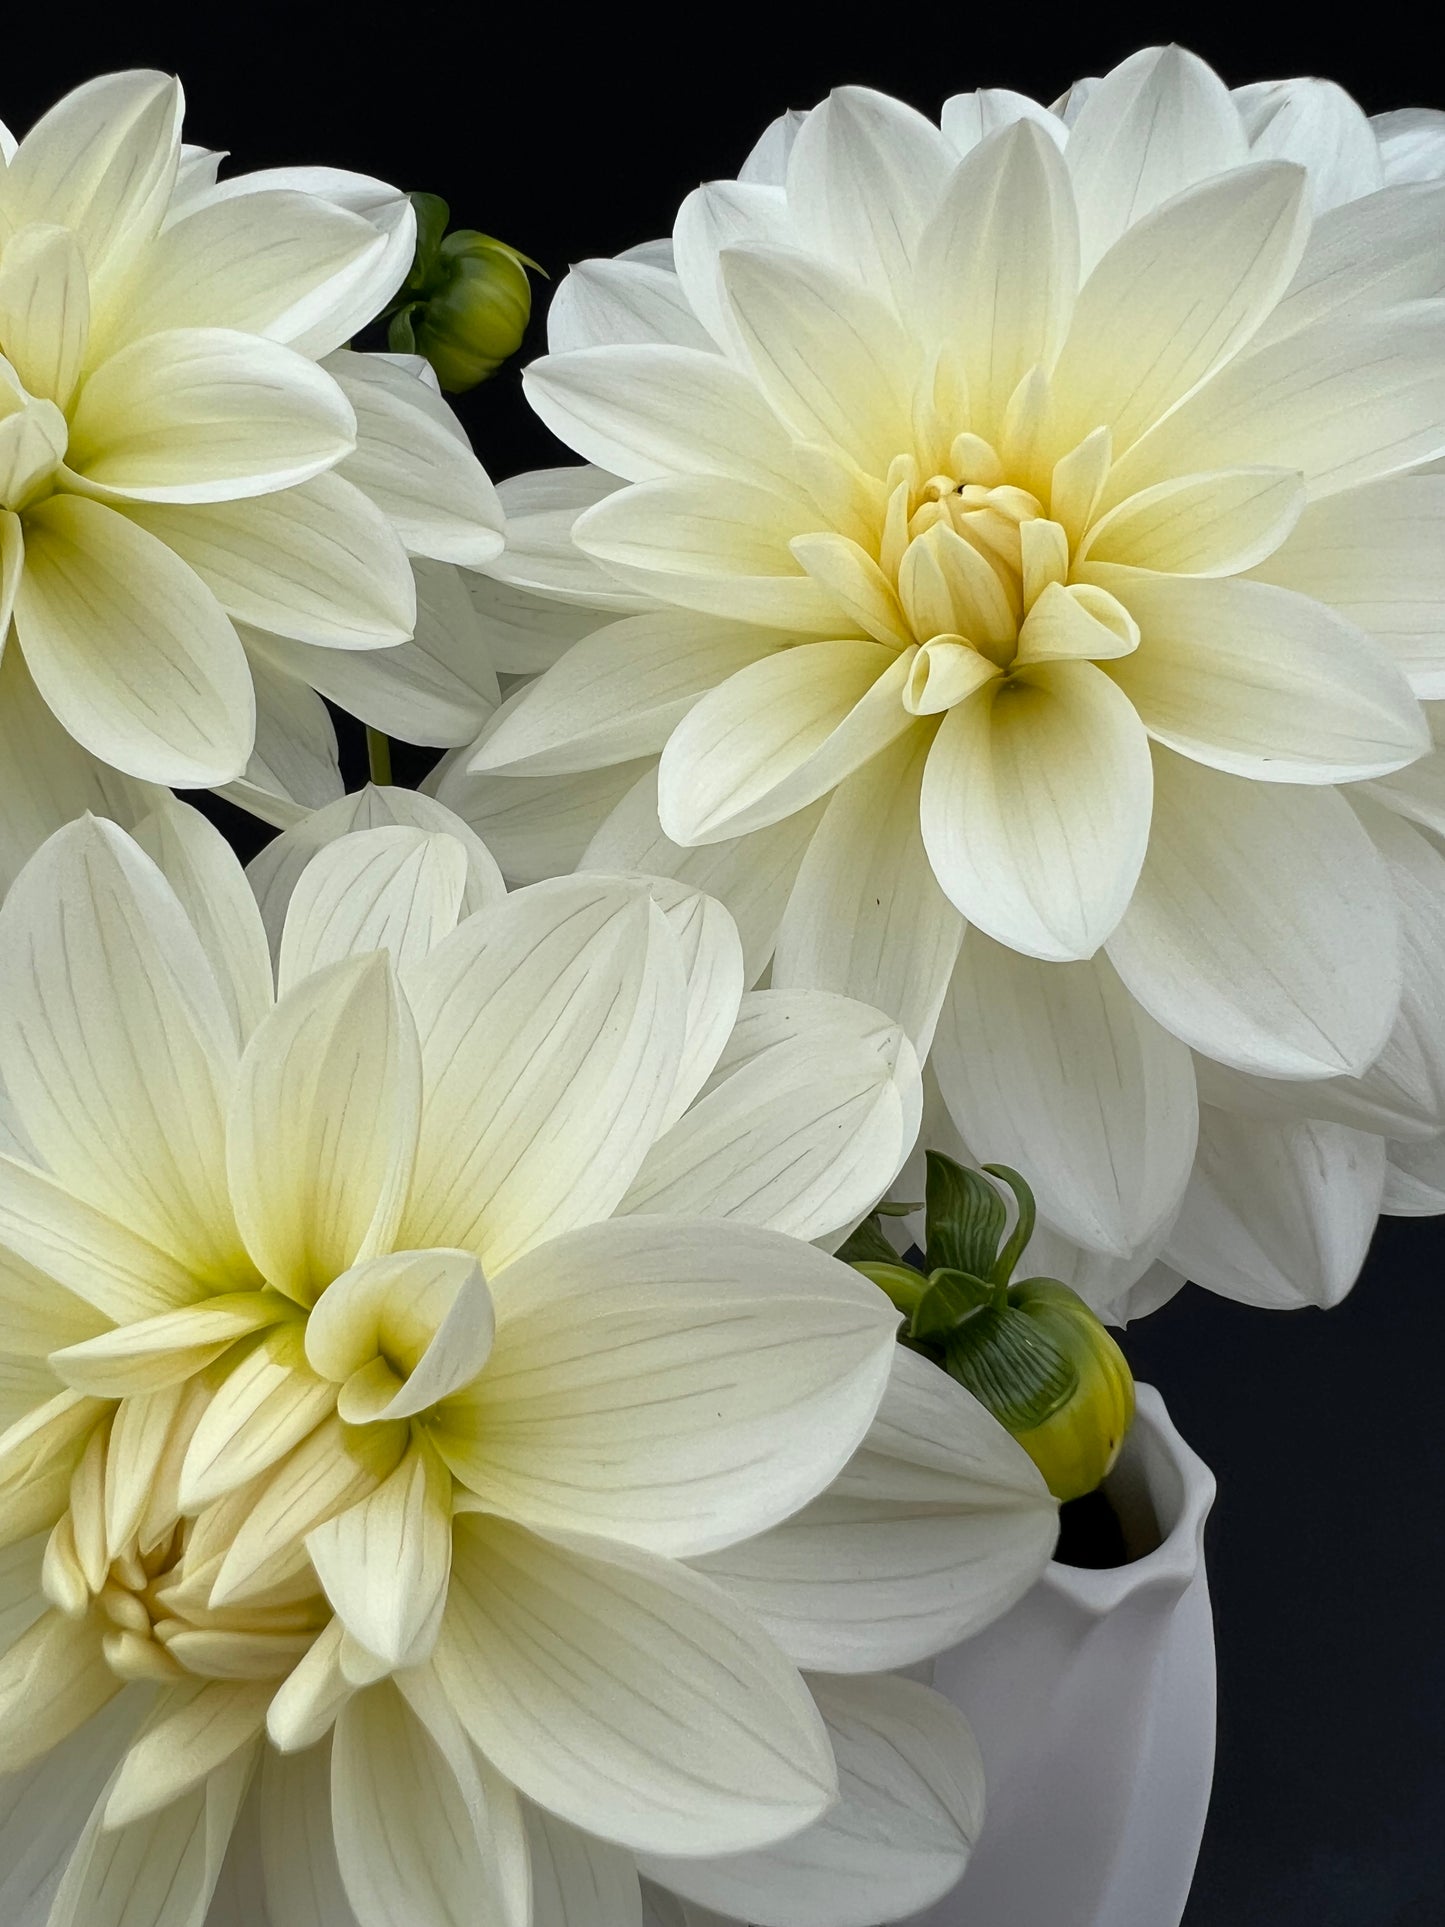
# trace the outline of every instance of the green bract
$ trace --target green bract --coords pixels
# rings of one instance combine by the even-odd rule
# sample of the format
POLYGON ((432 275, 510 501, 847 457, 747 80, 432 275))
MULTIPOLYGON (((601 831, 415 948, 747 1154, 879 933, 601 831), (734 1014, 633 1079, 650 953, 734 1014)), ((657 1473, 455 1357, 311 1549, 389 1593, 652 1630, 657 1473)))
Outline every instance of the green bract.
POLYGON ((431 364, 444 391, 465 392, 488 377, 520 346, 530 317, 531 297, 527 269, 537 264, 505 244, 475 230, 446 231, 450 208, 440 197, 417 192, 410 197, 417 215, 417 243, 414 264, 389 314, 388 343, 394 352, 419 353, 431 364))
POLYGON ((899 1259, 874 1216, 855 1232, 840 1253, 883 1289, 906 1315, 902 1341, 935 1361, 976 1396, 1030 1454, 1057 1499, 1068 1500, 1095 1490, 1113 1466, 1134 1414, 1134 1385, 1128 1365, 1113 1338, 1078 1294, 1060 1282, 1042 1277, 1009 1283, 1035 1226, 1033 1193, 1019 1174, 999 1164, 983 1167, 1009 1185, 1019 1206, 1013 1230, 1006 1238, 1007 1210, 999 1191, 986 1177, 930 1150, 927 1157, 925 1274, 899 1259))

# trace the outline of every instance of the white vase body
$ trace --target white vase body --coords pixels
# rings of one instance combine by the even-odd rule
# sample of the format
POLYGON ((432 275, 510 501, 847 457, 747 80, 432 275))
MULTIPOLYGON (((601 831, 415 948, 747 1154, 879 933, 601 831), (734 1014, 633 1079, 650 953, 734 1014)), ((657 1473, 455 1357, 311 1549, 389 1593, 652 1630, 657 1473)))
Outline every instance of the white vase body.
POLYGON ((933 1683, 964 1711, 980 1740, 988 1786, 988 1812, 981 1842, 960 1885, 910 1927, 1180 1927, 1204 1826, 1214 1761, 1215 1687, 1213 1628, 1203 1554, 1203 1526, 1215 1493, 1213 1475, 1176 1433, 1157 1391, 1140 1385, 1136 1423, 1106 1488, 1124 1527, 1130 1562, 1104 1571, 1052 1563, 1037 1586, 995 1626, 937 1659, 933 1683))

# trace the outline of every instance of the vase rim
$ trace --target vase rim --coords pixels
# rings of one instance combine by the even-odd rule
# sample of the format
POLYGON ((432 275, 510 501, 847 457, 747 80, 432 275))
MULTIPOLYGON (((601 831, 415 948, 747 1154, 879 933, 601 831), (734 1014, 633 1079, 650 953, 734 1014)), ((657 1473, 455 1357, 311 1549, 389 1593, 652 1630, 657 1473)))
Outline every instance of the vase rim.
POLYGON ((1152 1385, 1138 1384, 1135 1419, 1119 1461, 1105 1485, 1126 1484, 1146 1500, 1157 1522, 1158 1542, 1149 1550, 1113 1568, 1074 1567, 1052 1560, 1042 1582, 1089 1613, 1102 1615, 1145 1593, 1182 1595, 1202 1562, 1204 1529, 1217 1489, 1212 1471, 1181 1437, 1159 1392, 1152 1385))

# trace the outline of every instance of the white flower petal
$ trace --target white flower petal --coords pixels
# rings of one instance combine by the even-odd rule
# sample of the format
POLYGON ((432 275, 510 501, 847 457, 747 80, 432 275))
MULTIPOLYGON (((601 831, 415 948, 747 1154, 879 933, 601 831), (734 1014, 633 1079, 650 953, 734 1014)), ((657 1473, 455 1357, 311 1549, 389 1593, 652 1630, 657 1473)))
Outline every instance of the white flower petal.
POLYGON ((547 313, 548 345, 554 355, 596 346, 655 343, 716 351, 711 336, 694 315, 674 269, 634 260, 599 258, 575 264, 557 287, 547 313))
POLYGON ((791 245, 797 238, 785 191, 779 186, 733 181, 716 181, 700 186, 684 198, 677 215, 672 236, 675 271, 691 309, 712 340, 746 364, 735 315, 723 286, 721 252, 739 245, 791 245))
POLYGON ((452 1592, 434 1664, 474 1744, 528 1797, 577 1826, 644 1851, 697 1854, 740 1851, 784 1838, 823 1813, 836 1796, 835 1772, 823 1723, 798 1676, 759 1629, 712 1584, 673 1562, 621 1545, 569 1535, 543 1538, 499 1520, 472 1516, 456 1522, 452 1592))
POLYGON ((657 1130, 675 1084, 684 1034, 686 995, 680 951, 665 918, 642 886, 608 879, 565 878, 521 892, 459 928, 409 973, 408 990, 420 1034, 427 1101, 401 1243, 472 1249, 491 1277, 528 1248, 570 1227, 606 1217, 626 1190, 657 1130))
MULTIPOLYGON (((652 604, 649 595, 624 588, 572 541, 572 530, 580 515, 622 487, 616 478, 586 465, 532 471, 504 482, 497 493, 506 516, 506 546, 485 568, 486 574, 501 584, 555 598, 561 604, 583 604, 590 610, 641 610, 652 604)), ((595 615, 588 627, 596 627, 595 615)))
POLYGON ((50 1176, 8 1156, 0 1158, 0 1246, 92 1306, 107 1318, 123 1322, 154 1316, 189 1305, 206 1294, 206 1286, 187 1265, 88 1204, 50 1176))
POLYGON ((1248 157, 1246 141, 1237 112, 1222 81, 1201 59, 1178 46, 1141 49, 1091 87, 1069 133, 1066 155, 1079 206, 1084 268, 1086 272, 1128 227, 1185 189, 1244 163, 1248 157))
POLYGON ((1428 728, 1407 681, 1379 644, 1310 597, 1270 585, 1239 580, 1172 577, 1096 564, 1088 574, 1122 601, 1140 625, 1141 648, 1110 666, 1109 674, 1134 705, 1153 739, 1191 758, 1258 781, 1326 784, 1381 775, 1411 762, 1429 747, 1428 728))
POLYGON ((964 1716, 940 1694, 913 1681, 885 1675, 869 1679, 814 1679, 810 1686, 828 1727, 839 1767, 840 1805, 796 1837, 764 1852, 705 1861, 643 1860, 644 1871, 689 1897, 764 1927, 871 1927, 883 1913, 912 1915, 947 1894, 962 1873, 984 1821, 984 1762, 964 1716))
MULTIPOLYGON (((429 792, 464 821, 486 844, 510 884, 532 884, 576 869, 595 834, 645 775, 655 794, 655 773, 644 759, 561 777, 530 777, 467 771, 468 752, 462 751, 444 759, 426 782, 429 792)), ((648 868, 656 866, 589 861, 586 867, 594 869, 648 868)))
POLYGON ((136 826, 133 835, 137 846, 152 859, 174 891, 198 937, 234 1021, 238 1046, 243 1045, 274 1003, 271 967, 264 926, 245 874, 225 838, 199 811, 168 797, 136 826))
MULTIPOLYGON (((462 578, 478 618, 496 671, 513 675, 534 674, 553 665, 567 647, 593 632, 605 618, 601 610, 550 599, 475 572, 462 578)), ((509 553, 515 557, 519 538, 518 522, 510 519, 508 529, 509 553)), ((598 570, 599 583, 605 579, 598 570)))
POLYGON ((1371 117, 1371 124, 1378 142, 1386 180, 1390 182, 1435 181, 1445 176, 1445 114, 1433 109, 1416 108, 1393 111, 1371 117))
POLYGON ((1436 1216, 1445 1210, 1445 1136, 1423 1141, 1387 1144, 1387 1164, 1381 1212, 1393 1216, 1436 1216))
POLYGON ((421 1100, 421 1074, 416 1031, 386 956, 373 952, 329 967, 295 986, 253 1036, 241 1062, 230 1114, 228 1164, 236 1215, 252 1257, 270 1284, 307 1306, 349 1265, 390 1247, 410 1182, 421 1100))
POLYGON ((0 338, 4 343, 5 358, 30 395, 47 398, 63 409, 69 406, 84 365, 90 325, 89 291, 82 254, 74 234, 62 227, 40 225, 25 227, 6 242, 0 268, 0 338))
POLYGON ((695 1563, 757 1617, 794 1663, 829 1673, 863 1674, 914 1663, 975 1633, 1005 1612, 1033 1585, 1050 1557, 1057 1535, 1057 1507, 1031 1460, 976 1399, 931 1362, 899 1347, 877 1418, 860 1451, 824 1495, 770 1533, 700 1559, 695 1563))
POLYGON ((1243 121, 1253 157, 1279 159, 1297 163, 1306 168, 1313 207, 1317 213, 1371 194, 1384 185, 1384 172, 1376 134, 1359 106, 1334 82, 1309 77, 1255 84, 1235 89, 1232 96, 1243 121))
POLYGON ((458 427, 449 407, 427 385, 383 357, 342 350, 328 356, 324 365, 355 410, 357 444, 340 471, 381 509, 411 554, 473 567, 493 561, 502 549, 503 514, 497 495, 458 427))
POLYGON ((533 1920, 544 1927, 643 1927, 641 1891, 635 1858, 630 1852, 568 1825, 555 1815, 527 1801, 524 1808, 532 1878, 533 1920))
POLYGON ((1062 118, 1030 97, 1006 88, 988 88, 954 95, 944 101, 940 117, 941 128, 947 140, 960 156, 965 155, 989 135, 1023 118, 1041 126, 1060 150, 1066 144, 1068 130, 1062 118))
POLYGON ((857 1274, 799 1241, 737 1221, 720 1240, 711 1219, 681 1222, 637 1218, 574 1230, 511 1266, 497 1281, 498 1337, 484 1376, 445 1410, 431 1437, 452 1470, 487 1509, 546 1531, 593 1532, 675 1558, 698 1554, 769 1528, 817 1495, 843 1465, 868 1429, 887 1381, 898 1314, 885 1297, 857 1274), (588 1311, 586 1346, 578 1346, 579 1307, 588 1311))
POLYGON ((77 1842, 141 1714, 144 1703, 144 1689, 134 1688, 118 1697, 29 1770, 0 1780, 0 1914, 10 1927, 46 1927, 53 1895, 77 1842))
POLYGON ((1363 316, 1393 308, 1398 303, 1445 295, 1445 270, 1437 243, 1445 197, 1445 186, 1400 185, 1330 210, 1315 221, 1296 275, 1285 295, 1256 336, 1256 347, 1296 334, 1328 317, 1363 316))
MULTIPOLYGON (((1155 485, 1122 502, 1090 527, 1079 550, 1078 562, 1118 563, 1171 575, 1232 575, 1264 560, 1288 541, 1306 503, 1302 482, 1292 471, 1258 467, 1181 477, 1155 485)), ((1275 579, 1268 566, 1258 571, 1261 579, 1275 579)), ((1352 504, 1360 498, 1354 493, 1339 500, 1352 504)))
POLYGON ((175 328, 124 347, 88 375, 71 417, 67 465, 110 499, 203 504, 262 494, 303 482, 333 466, 354 447, 357 424, 347 397, 325 371, 290 348, 230 328, 175 328))
POLYGON ((385 518, 360 491, 334 474, 323 474, 277 495, 209 504, 138 504, 128 511, 130 519, 160 538, 198 574, 232 618, 261 629, 339 650, 374 650, 410 637, 416 622, 415 593, 406 555, 385 518))
POLYGON ((332 1825, 330 1771, 330 1744, 291 1754, 266 1749, 259 1774, 259 1813, 262 1861, 270 1923, 242 1922, 239 1927, 359 1927, 347 1901, 338 1865, 332 1825))
POLYGON ((663 912, 677 940, 685 978, 687 1003, 683 1044, 673 1091, 658 1127, 665 1133, 684 1113, 711 1074, 733 1028, 745 984, 741 941, 734 921, 720 902, 670 878, 648 877, 648 890, 663 912))
POLYGON ((676 845, 663 833, 657 811, 657 773, 654 768, 630 784, 575 861, 580 869, 671 877, 723 902, 735 922, 743 945, 745 984, 755 984, 766 966, 799 863, 818 824, 822 804, 806 808, 765 829, 740 838, 692 847, 676 845))
POLYGON ((205 954, 170 885, 122 831, 89 817, 53 837, 13 886, 0 918, 0 974, 6 986, 0 1023, 0 1065, 26 1130, 62 1183, 214 1282, 246 1274, 225 1187, 223 1119, 238 1047, 232 1020, 205 954))
POLYGON ((266 1705, 273 1689, 269 1682, 194 1680, 183 1680, 163 1695, 127 1750, 105 1800, 104 1823, 107 1829, 122 1828, 154 1815, 189 1794, 264 1730, 266 1705))
POLYGON ((232 625, 206 586, 166 545, 104 505, 72 495, 55 495, 27 513, 25 563, 14 602, 16 631, 36 686, 65 729, 96 755, 145 780, 193 788, 228 781, 242 773, 255 737, 255 698, 246 658, 232 625))
POLYGON ((947 714, 930 750, 921 785, 922 837, 940 884, 963 915, 1002 942, 1031 955, 1054 959, 1090 956, 1108 936, 1128 904, 1149 837, 1151 781, 1147 740, 1133 708, 1104 672, 1091 662, 1056 662, 1029 668, 1006 682, 994 681, 947 714))
POLYGON ((1343 797, 1327 790, 1245 782, 1159 750, 1155 754, 1155 803, 1150 848, 1133 901, 1109 944, 1109 957, 1127 986, 1158 1022, 1208 1056, 1261 1075, 1294 1078, 1362 1072, 1386 1042, 1398 1008, 1401 980, 1396 907, 1383 862, 1343 797))
POLYGON ((836 788, 809 842, 780 926, 771 982, 778 987, 815 986, 872 1004, 898 1018, 920 1052, 926 1054, 964 930, 963 919, 941 890, 921 840, 919 792, 930 740, 919 730, 893 744, 836 788))
POLYGON ((1445 473, 1400 475, 1311 504, 1284 545, 1254 568, 1254 578, 1310 595, 1384 643, 1420 698, 1445 697, 1445 649, 1438 612, 1445 603, 1445 547, 1438 538, 1445 513, 1445 473))
POLYGON ((1165 1249, 1168 1262, 1201 1286, 1247 1303, 1280 1309, 1337 1303, 1351 1288, 1363 1262, 1381 1205, 1385 1176, 1385 1143, 1379 1137, 1318 1120, 1276 1123, 1202 1107, 1196 1173, 1165 1249))
POLYGON ((1028 1173, 1043 1216, 1072 1240, 1121 1258, 1148 1242, 1173 1215, 1188 1181, 1197 1138, 1194 1078, 1188 1049, 1137 1005, 1104 956, 1061 965, 1020 957, 975 932, 968 936, 941 1024, 934 1064, 947 1105, 964 1139, 985 1158, 1028 1173))
POLYGON ((652 1146, 619 1210, 636 1214, 697 1217, 764 1226, 803 1239, 826 1242, 841 1235, 877 1200, 896 1174, 912 1142, 922 1104, 917 1059, 903 1032, 870 1007, 824 993, 793 992, 788 998, 783 1040, 718 1082, 652 1146))
POLYGON ((277 827, 286 827, 341 796, 343 788, 335 729, 322 699, 295 675, 279 670, 268 656, 253 648, 247 652, 256 705, 256 737, 254 749, 239 779, 219 787, 217 793, 277 827))
POLYGON ((423 1440, 413 1446, 396 1470, 371 1496, 314 1531, 307 1540, 307 1551, 330 1601, 353 1638, 391 1666, 400 1666, 411 1654, 448 1582, 451 1548, 451 1489, 449 1476, 429 1446, 423 1440))
POLYGON ((387 950, 398 971, 423 957, 457 926, 469 878, 468 849, 457 837, 441 832, 398 824, 350 832, 320 849, 300 873, 289 901, 279 950, 278 985, 281 995, 313 973, 346 958, 387 950))
POLYGON ((578 642, 549 670, 512 698, 481 735, 469 763, 476 770, 515 769, 519 774, 540 776, 574 773, 660 751, 676 725, 698 699, 741 669, 779 650, 785 638, 751 625, 669 610, 615 621, 578 642))
POLYGON ((716 841, 766 827, 820 798, 915 725, 900 699, 911 658, 873 641, 800 643, 741 669, 692 707, 668 740, 659 768, 659 815, 665 831, 679 843, 716 841))

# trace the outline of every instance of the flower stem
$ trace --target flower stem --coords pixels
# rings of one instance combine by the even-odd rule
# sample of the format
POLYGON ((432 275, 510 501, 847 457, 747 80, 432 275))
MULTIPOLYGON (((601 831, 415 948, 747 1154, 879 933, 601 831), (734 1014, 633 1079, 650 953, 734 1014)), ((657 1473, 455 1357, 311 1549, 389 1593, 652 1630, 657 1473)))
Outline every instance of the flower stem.
POLYGON ((370 780, 377 785, 391 785, 393 779, 390 742, 387 735, 367 725, 366 738, 370 780))

